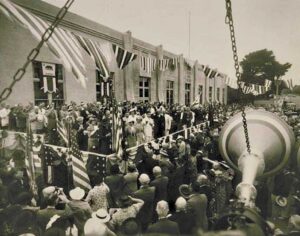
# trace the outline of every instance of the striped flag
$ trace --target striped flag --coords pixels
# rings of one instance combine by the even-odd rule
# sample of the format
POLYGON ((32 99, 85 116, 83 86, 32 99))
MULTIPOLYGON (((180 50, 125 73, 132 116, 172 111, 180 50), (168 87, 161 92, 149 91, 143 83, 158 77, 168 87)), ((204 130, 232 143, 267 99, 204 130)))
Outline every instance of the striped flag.
MULTIPOLYGON (((116 156, 120 159, 122 159, 123 155, 124 152, 122 143, 123 139, 123 134, 122 119, 120 111, 119 110, 114 112, 113 121, 113 141, 112 139, 113 146, 113 150, 116 154, 116 156)), ((117 107, 116 109, 118 109, 117 107)))
POLYGON ((33 163, 35 170, 36 173, 42 173, 42 163, 41 159, 39 155, 41 151, 42 145, 43 144, 41 140, 40 141, 41 137, 39 136, 37 136, 37 140, 35 141, 34 142, 32 148, 32 153, 33 163))
POLYGON ((213 70, 212 70, 208 77, 210 79, 215 78, 217 74, 217 71, 213 70))
POLYGON ((272 83, 272 81, 271 80, 267 80, 266 78, 265 83, 265 88, 267 92, 270 88, 272 83))
MULTIPOLYGON (((71 71, 75 76, 78 82, 84 87, 86 87, 86 70, 81 52, 79 47, 74 41, 74 37, 66 30, 56 28, 52 35, 46 43, 45 45, 48 46, 52 53, 63 61, 63 63, 67 70, 71 71)), ((28 29, 37 40, 40 41, 43 34, 50 25, 51 24, 38 17, 21 7, 7 0, 0 0, 0 9, 5 15, 14 20, 24 27, 28 29)))
POLYGON ((204 70, 204 74, 206 75, 207 78, 209 74, 210 74, 211 70, 208 66, 207 66, 205 66, 203 72, 204 70))
POLYGON ((27 121, 26 140, 26 153, 25 164, 26 172, 28 177, 30 188, 33 194, 36 195, 37 195, 37 189, 35 179, 35 170, 33 156, 33 149, 32 151, 33 143, 33 136, 29 121, 28 123, 27 121))
POLYGON ((168 67, 169 63, 169 59, 159 59, 158 64, 159 62, 159 66, 158 67, 160 71, 165 71, 168 67))
POLYGON ((56 116, 57 130, 58 133, 67 146, 68 146, 69 143, 68 138, 68 132, 66 127, 63 121, 58 119, 58 117, 56 116))
POLYGON ((55 166, 55 162, 59 161, 61 158, 61 157, 58 153, 58 147, 54 146, 44 145, 42 149, 43 151, 44 167, 44 174, 45 182, 52 185, 54 177, 53 174, 53 166, 55 166))
POLYGON ((70 153, 69 153, 72 160, 73 180, 74 187, 79 187, 87 191, 91 189, 90 181, 87 172, 85 164, 83 160, 81 151, 79 149, 78 142, 77 144, 76 134, 75 130, 72 130, 70 134, 70 143, 71 141, 70 148, 70 153))
POLYGON ((97 71, 101 74, 99 75, 106 80, 108 79, 109 75, 109 68, 105 58, 103 54, 102 49, 99 43, 91 40, 80 35, 73 33, 76 38, 78 42, 81 46, 90 56, 94 61, 95 62, 97 71))
POLYGON ((149 74, 156 69, 156 66, 157 60, 154 58, 141 56, 140 59, 140 69, 143 71, 147 72, 149 74))
POLYGON ((137 55, 135 53, 129 52, 118 46, 114 44, 112 45, 115 56, 117 63, 118 67, 121 69, 125 68, 128 64, 137 58, 137 55))

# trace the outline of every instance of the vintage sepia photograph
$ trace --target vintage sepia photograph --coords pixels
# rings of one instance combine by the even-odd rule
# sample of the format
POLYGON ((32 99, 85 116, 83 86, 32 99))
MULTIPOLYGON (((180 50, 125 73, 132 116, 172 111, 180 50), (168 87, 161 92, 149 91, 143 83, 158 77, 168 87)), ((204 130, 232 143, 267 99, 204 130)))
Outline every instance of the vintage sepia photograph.
POLYGON ((0 236, 225 236, 300 236, 300 0, 0 0, 0 236))

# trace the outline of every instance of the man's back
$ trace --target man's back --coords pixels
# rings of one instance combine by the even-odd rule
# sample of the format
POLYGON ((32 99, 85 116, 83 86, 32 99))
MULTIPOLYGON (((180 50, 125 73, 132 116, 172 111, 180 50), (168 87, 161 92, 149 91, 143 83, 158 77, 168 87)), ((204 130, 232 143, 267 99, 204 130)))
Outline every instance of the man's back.
POLYGON ((178 224, 167 219, 160 219, 155 223, 149 226, 147 233, 151 235, 180 235, 178 224))

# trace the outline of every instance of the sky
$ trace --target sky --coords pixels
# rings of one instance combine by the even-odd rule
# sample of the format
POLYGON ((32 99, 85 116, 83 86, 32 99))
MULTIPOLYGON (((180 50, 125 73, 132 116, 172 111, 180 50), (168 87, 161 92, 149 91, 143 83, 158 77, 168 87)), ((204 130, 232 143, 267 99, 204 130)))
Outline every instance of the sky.
MULTIPOLYGON (((131 31, 134 37, 155 45, 162 44, 164 49, 176 54, 182 54, 187 58, 198 60, 199 64, 207 65, 234 78, 235 74, 228 25, 225 24, 225 0, 75 0, 70 11, 121 32, 131 31), (189 51, 189 13, 190 15, 190 54, 189 51)), ((292 66, 288 73, 283 77, 284 80, 292 79, 294 84, 300 84, 300 0, 232 0, 232 5, 239 59, 241 61, 245 55, 251 52, 263 49, 272 50, 280 63, 290 62, 292 66)), ((64 5, 65 0, 43 0, 49 3, 60 7, 64 5)))

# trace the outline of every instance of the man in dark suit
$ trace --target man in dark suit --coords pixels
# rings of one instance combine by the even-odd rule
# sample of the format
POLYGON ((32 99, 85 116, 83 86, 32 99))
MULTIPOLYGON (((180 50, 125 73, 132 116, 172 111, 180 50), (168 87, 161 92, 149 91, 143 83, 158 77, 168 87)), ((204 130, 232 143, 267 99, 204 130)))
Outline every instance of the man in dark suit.
POLYGON ((159 218, 157 222, 149 226, 147 233, 150 235, 180 235, 180 233, 179 228, 177 223, 172 221, 167 218, 169 210, 169 207, 167 202, 162 200, 157 203, 156 210, 158 217, 159 218))
POLYGON ((157 202, 161 200, 167 200, 167 191, 168 181, 168 177, 164 176, 162 176, 162 171, 160 167, 159 166, 155 166, 153 169, 153 173, 155 178, 150 184, 150 186, 154 186, 155 188, 155 201, 154 199, 155 204, 155 206, 157 202))
POLYGON ((151 187, 149 186, 150 180, 149 176, 146 174, 141 174, 140 178, 139 176, 139 181, 141 185, 140 189, 134 193, 134 197, 140 199, 144 201, 144 205, 143 206, 139 212, 136 218, 140 221, 142 228, 143 231, 145 231, 151 222, 153 214, 154 203, 155 191, 155 187, 151 187))
POLYGON ((197 181, 192 184, 192 188, 194 193, 190 196, 187 202, 187 208, 188 212, 192 214, 194 221, 194 232, 196 232, 200 229, 205 230, 207 230, 208 226, 207 211, 207 198, 205 194, 201 194, 201 184, 197 181))

